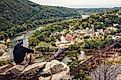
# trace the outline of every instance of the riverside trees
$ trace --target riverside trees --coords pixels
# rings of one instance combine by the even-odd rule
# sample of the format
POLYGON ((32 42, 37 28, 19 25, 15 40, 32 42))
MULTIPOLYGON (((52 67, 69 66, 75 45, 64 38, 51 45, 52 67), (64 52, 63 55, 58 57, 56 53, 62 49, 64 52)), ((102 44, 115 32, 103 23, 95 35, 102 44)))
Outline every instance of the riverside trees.
MULTIPOLYGON (((79 60, 78 59, 78 54, 81 54, 77 51, 79 50, 88 49, 100 49, 104 47, 105 47, 106 44, 113 41, 111 35, 115 36, 115 34, 120 32, 120 28, 119 26, 121 25, 120 20, 121 22, 121 17, 115 14, 120 12, 120 10, 117 10, 119 11, 108 13, 101 13, 92 15, 89 17, 85 19, 73 19, 65 21, 58 22, 44 26, 43 28, 35 32, 30 38, 31 41, 31 38, 34 38, 36 42, 36 39, 38 43, 35 45, 33 46, 41 46, 43 45, 37 45, 40 44, 46 45, 42 47, 45 47, 43 51, 41 47, 39 48, 41 49, 37 49, 41 51, 41 52, 46 51, 50 51, 49 49, 53 47, 58 47, 55 44, 56 38, 57 40, 60 36, 61 32, 65 31, 66 34, 62 34, 64 35, 68 34, 77 30, 86 30, 86 28, 89 28, 94 30, 95 32, 98 29, 102 29, 106 30, 107 27, 112 27, 114 28, 113 24, 117 23, 118 25, 118 30, 115 32, 111 31, 110 33, 107 33, 102 36, 105 38, 89 38, 85 38, 83 42, 76 42, 68 47, 68 50, 70 50, 70 52, 68 52, 66 56, 70 57, 70 61, 71 60, 68 64, 72 69, 72 73, 74 77, 74 78, 84 80, 88 80, 90 77, 89 73, 90 71, 89 66, 85 65, 85 67, 80 70, 79 70, 78 66, 81 61, 79 60), (57 35, 56 37, 56 33, 60 33, 57 35), (77 72, 75 75, 74 72, 77 72), (76 66, 76 70, 75 68, 76 66)), ((31 46, 33 42, 34 44, 34 40, 29 42, 31 46)), ((79 36, 84 36, 84 35, 80 33, 79 36)), ((52 50, 55 51, 57 50, 52 50)))

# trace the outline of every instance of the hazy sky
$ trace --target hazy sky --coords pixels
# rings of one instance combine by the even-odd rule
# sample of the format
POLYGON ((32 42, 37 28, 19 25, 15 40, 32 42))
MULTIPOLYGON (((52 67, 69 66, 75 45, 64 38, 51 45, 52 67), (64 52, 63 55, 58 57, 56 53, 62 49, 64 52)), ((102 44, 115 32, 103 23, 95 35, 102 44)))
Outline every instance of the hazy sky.
POLYGON ((75 8, 89 7, 112 7, 117 6, 117 7, 121 6, 121 0, 30 0, 32 1, 42 5, 46 5, 57 6, 61 6, 75 8))

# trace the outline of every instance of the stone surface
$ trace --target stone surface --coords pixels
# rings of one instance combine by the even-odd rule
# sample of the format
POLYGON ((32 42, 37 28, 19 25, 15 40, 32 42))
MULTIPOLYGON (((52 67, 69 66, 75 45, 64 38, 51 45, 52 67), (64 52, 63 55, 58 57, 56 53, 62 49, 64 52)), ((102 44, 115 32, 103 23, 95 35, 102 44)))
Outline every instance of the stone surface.
POLYGON ((10 55, 6 52, 5 51, 2 55, 1 57, 0 55, 0 61, 6 61, 10 59, 10 55))
POLYGON ((70 76, 69 78, 68 73, 67 71, 62 71, 62 72, 55 74, 52 76, 51 80, 70 80, 70 76))
POLYGON ((53 80, 51 78, 53 77, 50 76, 48 77, 40 77, 37 79, 42 80, 53 80))
POLYGON ((67 67, 64 63, 54 60, 52 61, 47 63, 44 70, 42 70, 46 73, 54 74, 58 72, 60 72, 66 69, 67 67))
POLYGON ((0 55, 0 61, 6 61, 10 59, 10 55, 6 52, 8 51, 7 46, 3 45, 5 44, 0 44, 0 53, 1 57, 0 55))
POLYGON ((28 66, 20 65, 11 65, 13 66, 8 65, 1 67, 0 68, 0 80, 62 80, 60 79, 65 80, 70 80, 70 70, 68 66, 63 63, 56 60, 53 60, 49 62, 35 63, 33 64, 28 66))
POLYGON ((15 65, 11 64, 8 64, 6 65, 5 65, 1 67, 0 68, 0 75, 5 74, 6 74, 6 71, 15 65))

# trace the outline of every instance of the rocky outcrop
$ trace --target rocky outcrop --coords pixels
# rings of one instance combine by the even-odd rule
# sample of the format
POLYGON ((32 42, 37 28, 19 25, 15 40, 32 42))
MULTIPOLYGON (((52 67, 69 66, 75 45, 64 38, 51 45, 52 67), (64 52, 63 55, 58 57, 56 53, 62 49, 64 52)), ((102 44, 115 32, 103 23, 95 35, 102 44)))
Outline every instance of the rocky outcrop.
POLYGON ((10 55, 7 53, 8 49, 7 48, 4 44, 0 44, 0 61, 6 61, 10 59, 10 55))
POLYGON ((70 70, 68 66, 63 63, 56 60, 53 60, 49 62, 35 63, 33 64, 28 66, 20 65, 7 65, 0 68, 0 80, 71 80, 70 77, 69 72, 70 74, 70 70))

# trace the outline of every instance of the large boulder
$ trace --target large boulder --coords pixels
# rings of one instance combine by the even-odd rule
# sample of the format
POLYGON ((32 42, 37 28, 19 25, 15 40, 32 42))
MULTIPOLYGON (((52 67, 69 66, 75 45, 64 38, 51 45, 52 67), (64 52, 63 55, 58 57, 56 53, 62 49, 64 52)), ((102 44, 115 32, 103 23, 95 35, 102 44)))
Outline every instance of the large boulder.
POLYGON ((10 55, 6 52, 4 52, 0 57, 0 61, 5 61, 10 60, 10 55))
POLYGON ((70 71, 69 67, 63 63, 56 60, 53 60, 49 62, 35 63, 33 64, 28 66, 22 65, 15 65, 9 66, 11 65, 5 66, 0 68, 0 80, 62 80, 60 79, 65 80, 70 80, 70 74, 69 76, 70 71))
POLYGON ((47 77, 41 76, 40 75, 39 80, 62 80, 60 79, 65 80, 70 80, 70 75, 69 77, 70 69, 67 65, 66 65, 63 63, 56 60, 51 60, 53 61, 49 62, 45 65, 45 68, 44 68, 42 73, 40 73, 44 75, 44 73, 47 77))
POLYGON ((10 59, 10 55, 8 54, 8 50, 7 46, 3 45, 5 44, 0 44, 0 61, 6 61, 10 59))
POLYGON ((35 80, 33 79, 37 80, 37 79, 40 75, 39 74, 41 73, 45 66, 47 62, 42 62, 44 63, 37 63, 27 66, 22 72, 22 76, 20 77, 24 80, 35 80))

